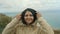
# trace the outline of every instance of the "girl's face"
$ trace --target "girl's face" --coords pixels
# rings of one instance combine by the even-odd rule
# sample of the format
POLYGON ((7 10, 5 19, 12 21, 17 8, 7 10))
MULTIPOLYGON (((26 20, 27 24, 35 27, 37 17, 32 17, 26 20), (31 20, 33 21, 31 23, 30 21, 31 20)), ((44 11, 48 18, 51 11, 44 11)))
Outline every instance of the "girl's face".
POLYGON ((31 12, 27 11, 26 12, 24 18, 24 19, 28 25, 29 24, 33 22, 32 21, 34 20, 34 18, 31 12))

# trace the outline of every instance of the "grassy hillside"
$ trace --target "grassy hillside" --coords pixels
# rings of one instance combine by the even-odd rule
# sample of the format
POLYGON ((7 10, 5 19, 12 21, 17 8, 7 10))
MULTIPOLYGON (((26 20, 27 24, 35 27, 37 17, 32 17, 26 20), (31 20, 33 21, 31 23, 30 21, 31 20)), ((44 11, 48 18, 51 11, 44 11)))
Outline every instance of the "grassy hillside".
POLYGON ((60 34, 60 30, 54 30, 55 34, 60 34))
POLYGON ((10 22, 12 18, 4 14, 0 13, 0 33, 1 33, 4 27, 10 22))

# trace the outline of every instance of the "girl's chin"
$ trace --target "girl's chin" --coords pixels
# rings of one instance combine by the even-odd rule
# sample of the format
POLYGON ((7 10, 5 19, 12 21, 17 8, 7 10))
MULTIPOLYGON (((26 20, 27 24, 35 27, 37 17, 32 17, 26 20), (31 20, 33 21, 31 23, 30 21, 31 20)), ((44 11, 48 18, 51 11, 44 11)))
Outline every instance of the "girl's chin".
POLYGON ((30 23, 32 22, 28 22, 28 24, 30 23))
POLYGON ((31 23, 26 23, 29 24, 31 23))

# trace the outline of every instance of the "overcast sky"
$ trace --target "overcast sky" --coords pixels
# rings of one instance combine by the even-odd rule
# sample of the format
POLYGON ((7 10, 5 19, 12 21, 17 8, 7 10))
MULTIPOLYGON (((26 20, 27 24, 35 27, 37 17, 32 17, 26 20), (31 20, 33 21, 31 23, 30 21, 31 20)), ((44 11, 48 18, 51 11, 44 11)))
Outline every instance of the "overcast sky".
POLYGON ((26 8, 32 8, 38 11, 39 10, 49 10, 54 9, 52 10, 56 9, 60 9, 60 0, 0 0, 0 12, 11 12, 22 11, 26 8))

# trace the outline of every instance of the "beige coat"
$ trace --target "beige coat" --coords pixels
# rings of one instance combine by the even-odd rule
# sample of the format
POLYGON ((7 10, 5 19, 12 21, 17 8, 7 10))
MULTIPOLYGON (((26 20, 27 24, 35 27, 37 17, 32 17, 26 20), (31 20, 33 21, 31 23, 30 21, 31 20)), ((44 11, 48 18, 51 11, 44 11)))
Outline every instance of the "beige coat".
POLYGON ((48 23, 47 23, 43 17, 40 17, 39 19, 35 21, 35 23, 29 26, 24 25, 23 23, 15 18, 6 26, 2 33, 3 34, 54 34, 53 30, 52 29, 48 23))

